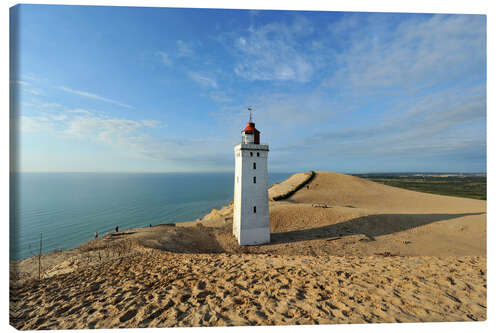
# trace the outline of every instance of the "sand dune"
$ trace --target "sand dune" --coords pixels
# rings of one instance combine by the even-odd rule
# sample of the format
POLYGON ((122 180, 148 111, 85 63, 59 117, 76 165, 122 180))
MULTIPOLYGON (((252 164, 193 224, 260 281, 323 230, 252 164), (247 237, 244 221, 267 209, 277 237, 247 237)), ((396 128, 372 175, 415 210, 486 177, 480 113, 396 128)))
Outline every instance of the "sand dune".
MULTIPOLYGON (((32 258, 12 265, 11 284, 11 323, 19 329, 251 325, 386 322, 486 320, 486 201, 449 197, 415 192, 378 184, 364 179, 335 173, 319 172, 309 184, 284 201, 270 202, 271 244, 239 247, 231 233, 232 205, 211 212, 199 221, 137 229, 111 235, 88 243, 77 249, 43 255, 44 280, 36 282, 37 266, 32 258), (326 204, 327 208, 315 208, 313 204, 326 204)), ((288 191, 305 179, 302 174, 271 188, 270 192, 288 191)))
POLYGON ((326 203, 330 205, 361 208, 382 211, 401 212, 405 213, 416 212, 463 213, 486 212, 486 201, 437 195, 412 191, 388 186, 353 176, 329 172, 316 172, 316 176, 310 185, 310 190, 300 190, 289 201, 297 203, 308 203, 315 202, 326 203))
POLYGON ((298 173, 293 175, 286 180, 282 182, 275 184, 269 188, 268 192, 268 196, 271 201, 275 198, 297 190, 301 184, 308 180, 312 178, 311 176, 316 176, 310 172, 305 172, 303 173, 298 173))
POLYGON ((20 300, 11 313, 11 322, 20 329, 139 327, 245 325, 308 324, 486 320, 486 296, 485 259, 476 257, 449 258, 421 257, 330 257, 247 255, 208 254, 185 255, 152 250, 147 256, 135 256, 118 259, 96 266, 80 270, 75 274, 67 274, 45 279, 38 285, 26 285, 17 290, 16 297, 20 300))
MULTIPOLYGON (((443 256, 486 255, 486 201, 422 193, 388 186, 356 177, 330 172, 317 172, 311 183, 284 201, 270 202, 271 245, 249 247, 247 251, 253 253, 269 253, 287 255, 309 255, 313 253, 327 255, 371 255, 388 252, 392 254, 407 256, 443 256), (314 204, 326 204, 328 208, 314 207, 314 204)), ((223 229, 217 233, 219 245, 229 252, 236 247, 229 228, 223 229)), ((232 214, 231 206, 221 210, 226 226, 230 225, 232 214)), ((285 190, 289 190, 291 182, 296 186, 305 178, 293 177, 285 183, 285 190)))

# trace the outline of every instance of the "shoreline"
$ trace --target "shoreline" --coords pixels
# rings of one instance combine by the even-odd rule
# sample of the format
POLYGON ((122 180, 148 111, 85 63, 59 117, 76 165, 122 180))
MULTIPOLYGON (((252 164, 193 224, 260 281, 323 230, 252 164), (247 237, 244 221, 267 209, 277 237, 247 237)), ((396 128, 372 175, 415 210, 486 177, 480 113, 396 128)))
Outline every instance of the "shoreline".
MULTIPOLYGON (((305 184, 301 184, 305 179, 308 181, 314 177, 314 170, 311 176, 307 176, 311 173, 309 172, 293 174, 288 178, 280 182, 276 182, 268 187, 270 201, 273 201, 272 198, 277 196, 281 196, 284 194, 291 196, 290 192, 294 192, 301 188, 305 184), (285 186, 276 191, 277 190, 272 190, 275 185, 283 184, 284 182, 285 186)), ((186 221, 176 221, 169 223, 163 223, 152 225, 153 227, 158 226, 165 226, 169 225, 182 226, 194 226, 198 223, 207 223, 213 227, 214 223, 212 220, 211 224, 209 220, 220 219, 222 215, 227 219, 230 214, 232 220, 232 207, 233 200, 230 200, 228 204, 217 208, 218 207, 211 208, 209 212, 196 220, 186 221), (231 211, 227 211, 229 207, 231 211)), ((42 258, 44 256, 62 252, 75 250, 96 239, 91 239, 81 243, 74 247, 66 249, 56 249, 42 254, 42 258)), ((18 260, 9 260, 10 265, 11 264, 19 263, 25 260, 36 258, 39 256, 35 254, 18 260)), ((136 230, 136 229, 149 228, 147 225, 142 227, 137 227, 125 229, 121 232, 128 232, 136 230)), ((100 239, 117 233, 115 232, 107 232, 104 236, 101 236, 97 239, 100 239)), ((221 225, 216 222, 215 224, 221 225)))
MULTIPOLYGON (((155 225, 169 223, 173 224, 196 221, 208 214, 214 209, 219 209, 229 203, 233 200, 232 190, 230 195, 222 199, 208 200, 199 204, 195 202, 191 204, 189 200, 187 203, 174 204, 165 209, 160 208, 156 209, 157 213, 152 215, 148 213, 129 218, 125 216, 122 222, 112 216, 109 219, 104 215, 105 220, 112 223, 105 231, 102 227, 107 223, 96 222, 100 217, 93 219, 93 215, 89 215, 89 222, 84 219, 80 219, 73 221, 71 217, 66 217, 72 226, 69 228, 63 224, 66 235, 58 231, 48 224, 39 230, 40 228, 33 229, 29 224, 21 224, 24 230, 21 235, 17 232, 11 243, 15 245, 9 248, 9 262, 17 262, 38 255, 38 250, 40 231, 43 231, 43 254, 46 254, 61 250, 65 251, 77 248, 85 243, 94 239, 94 232, 98 231, 101 238, 108 232, 114 232, 114 226, 119 225, 121 229, 125 230, 137 228, 146 227, 151 223, 155 225), (66 238, 71 239, 69 242, 60 242, 66 238), (32 230, 28 235, 26 232, 28 228, 32 230), (187 213, 178 213, 184 209, 187 213), (45 250, 47 243, 49 250, 45 250), (32 251, 29 251, 30 245, 32 251), (171 220, 167 222, 163 221, 171 220)), ((279 172, 271 174, 270 178, 274 183, 268 187, 271 187, 280 181, 284 181, 292 174, 279 172)), ((15 219, 17 224, 22 223, 18 215, 15 219)), ((226 172, 216 173, 231 176, 226 172)), ((228 178, 232 181, 232 176, 228 178)), ((225 186, 227 186, 227 182, 224 182, 225 186)), ((128 207, 124 205, 124 210, 128 207)), ((54 225, 62 224, 58 222, 54 225)), ((166 202, 167 206, 171 204, 166 202)))
MULTIPOLYGON (((135 227, 121 230, 117 232, 115 231, 109 232, 101 236, 96 239, 91 239, 80 244, 74 247, 66 249, 55 249, 41 254, 43 258, 43 256, 47 256, 63 252, 73 251, 94 241, 106 238, 119 236, 137 232, 139 230, 152 228, 159 227, 177 227, 194 226, 199 223, 208 222, 208 221, 204 219, 215 211, 222 211, 225 207, 232 206, 232 200, 230 203, 221 207, 217 208, 212 208, 210 212, 206 214, 202 217, 195 220, 189 221, 177 221, 169 223, 161 223, 149 226, 135 227)), ((19 263, 26 260, 39 258, 37 254, 31 256, 17 260, 9 260, 9 263, 12 264, 19 263)))

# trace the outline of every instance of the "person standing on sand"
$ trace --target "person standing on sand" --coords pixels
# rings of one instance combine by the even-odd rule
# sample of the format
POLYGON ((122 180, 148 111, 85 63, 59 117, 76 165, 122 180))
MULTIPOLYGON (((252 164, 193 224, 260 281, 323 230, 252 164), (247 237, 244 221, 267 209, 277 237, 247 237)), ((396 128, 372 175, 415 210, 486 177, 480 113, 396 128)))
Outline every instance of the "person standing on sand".
POLYGON ((115 229, 116 232, 118 232, 119 228, 119 226, 116 226, 115 229))
POLYGON ((98 237, 98 233, 96 230, 95 235, 95 239, 99 238, 98 237))

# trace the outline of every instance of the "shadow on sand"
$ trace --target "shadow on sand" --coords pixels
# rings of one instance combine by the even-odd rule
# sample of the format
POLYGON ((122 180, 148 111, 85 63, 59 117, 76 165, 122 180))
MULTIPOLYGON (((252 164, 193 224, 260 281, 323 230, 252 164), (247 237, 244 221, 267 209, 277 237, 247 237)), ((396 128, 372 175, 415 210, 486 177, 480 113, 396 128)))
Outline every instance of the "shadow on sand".
POLYGON ((364 235, 374 242, 375 237, 394 233, 437 222, 444 221, 467 216, 482 215, 485 213, 481 212, 479 213, 449 214, 382 214, 365 216, 338 223, 320 227, 301 230, 296 230, 287 232, 271 233, 271 244, 276 244, 338 237, 354 235, 364 235))

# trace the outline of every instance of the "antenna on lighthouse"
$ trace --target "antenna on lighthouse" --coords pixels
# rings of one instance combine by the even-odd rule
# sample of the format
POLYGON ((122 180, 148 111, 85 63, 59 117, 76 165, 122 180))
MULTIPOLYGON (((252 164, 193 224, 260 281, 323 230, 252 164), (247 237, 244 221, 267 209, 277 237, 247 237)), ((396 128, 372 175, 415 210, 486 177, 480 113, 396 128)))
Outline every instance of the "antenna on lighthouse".
POLYGON ((250 107, 248 107, 248 110, 250 114, 249 122, 251 123, 252 121, 252 108, 250 107))

